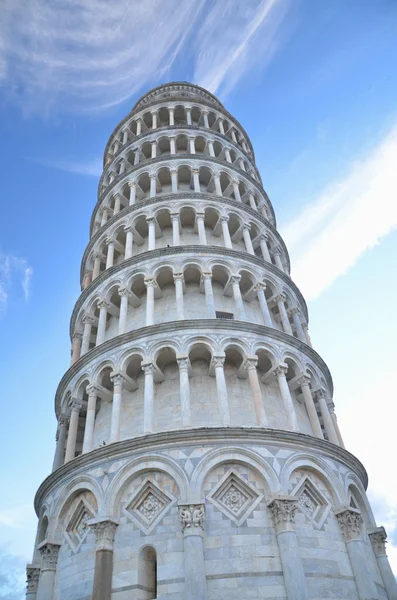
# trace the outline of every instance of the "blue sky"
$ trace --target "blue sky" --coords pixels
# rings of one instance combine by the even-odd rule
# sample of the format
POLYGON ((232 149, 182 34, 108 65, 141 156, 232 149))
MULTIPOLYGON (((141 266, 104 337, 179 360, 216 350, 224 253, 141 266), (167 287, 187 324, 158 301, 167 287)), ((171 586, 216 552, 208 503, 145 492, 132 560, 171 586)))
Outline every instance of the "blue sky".
POLYGON ((127 114, 137 98, 151 87, 172 80, 187 80, 203 85, 219 96, 228 110, 240 120, 253 142, 257 162, 291 255, 292 275, 308 300, 311 334, 315 347, 329 364, 334 380, 336 410, 346 445, 366 466, 370 479, 369 493, 377 519, 389 532, 388 554, 397 573, 397 474, 393 464, 396 415, 394 382, 397 290, 396 274, 397 238, 397 77, 397 3, 393 0, 190 0, 144 0, 58 0, 54 3, 43 0, 2 0, 0 27, 0 143, 2 158, 0 244, 0 320, 2 380, 0 535, 0 599, 20 600, 24 564, 31 556, 36 524, 32 506, 35 489, 50 471, 55 444, 54 391, 69 362, 68 320, 79 293, 79 264, 87 241, 90 215, 95 202, 103 149, 114 126, 127 114))

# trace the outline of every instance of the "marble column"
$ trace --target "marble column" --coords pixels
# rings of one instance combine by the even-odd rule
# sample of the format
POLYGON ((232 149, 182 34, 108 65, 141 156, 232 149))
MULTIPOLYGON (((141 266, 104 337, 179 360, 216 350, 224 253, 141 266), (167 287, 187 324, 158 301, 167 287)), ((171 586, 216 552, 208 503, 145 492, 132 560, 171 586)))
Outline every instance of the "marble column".
POLYGON ((201 279, 203 282, 206 301, 207 311, 207 318, 216 318, 216 315, 214 299, 212 285, 212 272, 203 272, 201 275, 201 279))
POLYGON ((151 112, 152 118, 152 129, 156 129, 157 127, 157 111, 153 111, 151 112))
POLYGON ((193 179, 194 190, 196 193, 200 193, 201 189, 200 190, 199 173, 199 169, 192 169, 192 173, 193 179))
POLYGON ((155 248, 155 221, 154 217, 146 217, 146 221, 148 225, 148 250, 154 250, 155 248))
POLYGON ((224 372, 224 368, 225 356, 213 356, 212 360, 215 372, 217 391, 217 395, 218 403, 222 426, 230 426, 230 415, 228 401, 228 394, 227 390, 225 377, 224 372))
POLYGON ((335 514, 343 534, 358 592, 358 596, 360 600, 379 600, 379 597, 373 575, 366 565, 367 561, 366 550, 362 535, 363 521, 359 510, 350 507, 345 507, 335 511, 335 514))
POLYGON ((292 307, 288 312, 288 314, 292 316, 293 321, 296 332, 299 340, 303 342, 304 343, 306 343, 306 338, 302 325, 300 318, 300 309, 297 307, 292 307))
POLYGON ((118 332, 120 336, 127 331, 128 309, 129 299, 131 296, 131 292, 126 288, 119 288, 118 293, 121 299, 120 303, 119 322, 119 328, 118 332))
POLYGON ((175 123, 174 118, 174 108, 172 107, 173 108, 169 108, 169 124, 170 126, 174 126, 175 123))
POLYGON ((129 185, 130 189, 129 206, 131 206, 135 204, 136 200, 136 182, 128 182, 128 187, 129 185))
POLYGON ((108 219, 108 207, 102 207, 101 210, 102 215, 101 220, 101 224, 100 222, 101 227, 105 225, 108 219))
POLYGON ((283 571, 284 583, 288 600, 309 600, 309 595, 300 552, 295 529, 295 514, 298 509, 296 498, 285 496, 279 496, 270 500, 267 504, 271 514, 277 538, 281 562, 283 571))
POLYGON ((235 131, 234 129, 230 129, 232 130, 230 131, 232 139, 235 144, 239 143, 238 142, 235 131))
POLYGON ((45 542, 39 546, 39 550, 41 557, 41 565, 40 574, 36 596, 36 600, 53 600, 54 586, 55 577, 60 545, 52 543, 45 542))
POLYGON ((182 427, 189 427, 191 423, 190 393, 189 376, 188 370, 189 362, 188 356, 181 356, 177 358, 177 362, 179 369, 180 394, 181 416, 181 421, 182 427))
POLYGON ((146 308, 146 326, 154 325, 154 289, 157 285, 154 278, 146 278, 144 282, 147 289, 146 308))
POLYGON ((97 279, 95 278, 99 276, 102 258, 102 254, 99 252, 95 252, 93 256, 94 259, 94 263, 92 276, 92 280, 97 279))
POLYGON ((219 119, 218 122, 219 132, 223 135, 225 135, 224 124, 223 119, 219 119))
POLYGON ((204 123, 204 127, 209 128, 208 111, 204 111, 202 112, 204 123))
POLYGON ((387 535, 384 527, 381 526, 369 533, 369 536, 379 569, 389 600, 397 600, 397 583, 392 571, 390 565, 386 552, 386 545, 387 535))
MULTIPOLYGON (((118 174, 120 175, 124 173, 125 169, 125 162, 126 161, 122 160, 118 163, 118 174)), ((116 210, 114 208, 114 214, 116 214, 116 210)))
POLYGON ((111 238, 107 238, 106 240, 107 248, 106 269, 110 268, 113 266, 114 262, 115 240, 111 238))
POLYGON ((333 402, 329 404, 328 405, 328 406, 330 414, 334 428, 336 434, 339 442, 339 444, 342 448, 346 448, 345 447, 342 436, 340 430, 335 412, 335 406, 333 402))
POLYGON ((192 125, 191 108, 186 108, 186 113, 187 125, 192 125))
POLYGON ((302 321, 302 325, 305 335, 307 344, 312 348, 313 348, 312 342, 309 334, 308 327, 307 323, 303 322, 302 321))
POLYGON ((236 308, 238 320, 245 321, 246 319, 246 315, 244 307, 244 303, 241 294, 240 285, 241 275, 232 275, 231 278, 233 292, 233 296, 236 308))
POLYGON ((94 433, 96 410, 96 405, 98 393, 98 389, 97 386, 91 384, 86 387, 86 392, 88 395, 87 411, 84 434, 82 454, 92 451, 94 433))
POLYGON ((268 235, 264 234, 260 236, 260 246, 262 254, 263 257, 266 262, 272 263, 271 258, 267 244, 267 236, 268 235))
POLYGON ((137 124, 137 131, 136 135, 138 136, 141 135, 142 131, 142 119, 140 118, 138 118, 136 122, 137 124))
POLYGON ((176 140, 175 136, 170 136, 170 153, 171 155, 175 155, 176 153, 176 140))
POLYGON ((99 309, 99 316, 96 341, 96 346, 102 344, 105 340, 107 317, 108 310, 110 306, 108 302, 104 300, 100 300, 96 303, 99 309))
POLYGON ((254 286, 254 291, 256 291, 261 310, 263 316, 264 324, 269 327, 273 327, 273 323, 271 317, 265 294, 266 284, 263 282, 259 282, 254 286))
POLYGON ((82 400, 76 398, 72 399, 72 400, 70 420, 68 432, 66 449, 65 458, 65 464, 71 460, 75 457, 77 434, 79 420, 79 416, 82 404, 82 400))
POLYGON ((26 582, 27 586, 26 593, 26 600, 36 600, 37 596, 37 592, 40 574, 40 567, 32 565, 27 565, 26 572, 26 582))
POLYGON ((196 219, 199 238, 199 241, 201 245, 207 245, 207 241, 204 222, 205 214, 204 212, 196 212, 196 219))
POLYGON ((242 171, 246 171, 245 165, 244 162, 242 158, 239 158, 239 167, 242 171))
POLYGON ((110 443, 119 441, 120 433, 120 425, 122 405, 122 399, 124 376, 120 373, 111 373, 110 378, 113 384, 113 395, 112 410, 110 432, 110 443))
POLYGON ((283 401, 284 407, 286 413, 288 424, 289 429, 293 431, 299 431, 297 416, 291 395, 286 377, 288 370, 288 365, 281 364, 276 367, 273 371, 278 381, 281 396, 283 401))
POLYGON ((126 234, 125 251, 124 259, 126 260, 132 257, 133 253, 133 231, 131 226, 126 226, 124 230, 126 234))
MULTIPOLYGON (((114 215, 118 214, 120 212, 121 206, 121 195, 118 193, 117 192, 114 196, 115 200, 114 207, 114 215)), ((124 163, 123 164, 124 166, 124 163)))
POLYGON ((250 192, 248 197, 249 199, 249 204, 252 209, 256 211, 257 211, 257 206, 255 200, 255 198, 252 192, 250 192))
POLYGON ((254 403, 254 407, 256 416, 257 424, 262 427, 268 427, 268 421, 266 416, 262 394, 257 370, 258 359, 255 355, 255 357, 248 357, 245 362, 246 367, 248 372, 248 377, 250 385, 254 403))
POLYGON ((214 144, 213 140, 208 140, 207 145, 208 143, 208 149, 210 158, 211 157, 215 157, 214 144))
POLYGON ((54 471, 63 465, 64 463, 65 445, 67 432, 67 428, 69 424, 69 419, 65 415, 61 415, 58 420, 59 426, 59 430, 57 442, 52 471, 54 471))
POLYGON ((233 188, 234 197, 236 201, 241 202, 241 197, 239 189, 239 181, 237 180, 233 180, 232 184, 233 188))
POLYGON ((189 151, 191 154, 195 154, 196 153, 195 148, 195 137, 191 136, 190 138, 189 136, 189 151))
POLYGON ((206 600, 207 594, 205 565, 203 540, 204 528, 205 508, 204 504, 197 504, 193 505, 179 505, 179 513, 184 539, 184 557, 185 579, 185 589, 184 600, 206 600))
POLYGON ((281 260, 281 252, 280 248, 276 247, 277 248, 274 248, 272 253, 274 257, 276 265, 280 270, 284 272, 284 267, 281 260))
POLYGON ((243 227, 243 237, 246 249, 246 251, 252 255, 256 255, 255 254, 250 234, 250 229, 251 229, 250 225, 246 224, 243 227))
POLYGON ((232 243, 229 231, 228 225, 229 217, 227 216, 221 216, 220 218, 223 236, 224 241, 225 245, 226 248, 233 249, 232 243))
POLYGON ((71 364, 73 365, 80 357, 83 334, 79 332, 74 332, 72 340, 72 351, 71 364))
POLYGON ((128 130, 126 129, 125 128, 122 132, 123 136, 123 140, 122 141, 123 145, 127 144, 128 140, 128 130))
POLYGON ((326 393, 324 389, 319 389, 314 392, 314 396, 319 405, 322 418, 323 418, 324 427, 329 441, 339 446, 339 441, 336 434, 330 414, 327 404, 326 393))
POLYGON ((184 320, 184 302, 183 293, 184 273, 175 273, 173 276, 175 287, 176 300, 176 304, 177 320, 184 320))
POLYGON ((173 246, 179 246, 180 244, 180 216, 178 212, 174 213, 170 214, 172 224, 173 242, 173 246))
POLYGON ((148 362, 142 362, 142 369, 144 373, 144 434, 153 432, 154 404, 154 366, 152 362, 146 361, 148 362))
POLYGON ((84 274, 83 286, 83 290, 87 288, 90 284, 92 281, 92 275, 93 275, 92 271, 88 270, 86 270, 84 274))
POLYGON ((87 314, 85 314, 82 319, 84 326, 82 343, 81 350, 81 356, 83 356, 89 349, 91 339, 91 335, 92 327, 95 322, 95 318, 87 314))
POLYGON ((220 176, 219 173, 215 173, 213 176, 215 185, 215 191, 216 195, 221 196, 223 196, 222 191, 220 180, 220 176))
POLYGON ((171 178, 171 189, 172 193, 177 193, 178 191, 178 173, 176 168, 174 168, 170 170, 171 178))
POLYGON ((96 542, 94 577, 92 599, 95 600, 111 600, 112 592, 113 552, 115 534, 118 523, 110 519, 104 519, 87 525, 94 531, 96 542))
POLYGON ((155 174, 151 174, 150 177, 150 197, 154 197, 156 196, 157 178, 155 174))
POLYGON ((230 152, 229 148, 226 147, 224 150, 226 162, 231 163, 232 163, 231 155, 230 152))
POLYGON ((292 331, 287 312, 285 307, 285 303, 286 297, 282 294, 280 294, 274 298, 275 301, 278 307, 282 325, 284 332, 292 336, 293 335, 292 331))
POLYGON ((151 144, 151 157, 152 159, 156 158, 157 150, 157 143, 156 141, 152 141, 151 144))
POLYGON ((323 433, 322 431, 320 422, 318 418, 317 412, 312 395, 309 383, 310 385, 311 378, 303 373, 302 375, 297 381, 301 388, 303 394, 305 405, 313 432, 313 435, 321 439, 324 439, 323 433))

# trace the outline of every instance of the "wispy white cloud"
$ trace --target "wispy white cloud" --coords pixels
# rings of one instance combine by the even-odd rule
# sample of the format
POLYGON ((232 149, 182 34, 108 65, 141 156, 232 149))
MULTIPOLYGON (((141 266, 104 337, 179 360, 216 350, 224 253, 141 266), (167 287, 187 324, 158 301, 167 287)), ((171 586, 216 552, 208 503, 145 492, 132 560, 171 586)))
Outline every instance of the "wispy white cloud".
POLYGON ((297 217, 280 229, 293 259, 293 277, 308 300, 316 298, 339 277, 344 274, 355 264, 362 254, 374 246, 384 237, 397 228, 397 200, 396 196, 397 184, 397 123, 368 155, 353 163, 347 176, 331 185, 312 203, 306 206, 297 217))
POLYGON ((199 84, 213 92, 228 93, 236 84, 243 74, 260 65, 262 71, 270 61, 281 40, 278 36, 281 25, 289 7, 289 0, 247 0, 243 2, 223 1, 216 2, 208 13, 202 23, 196 39, 197 55, 194 78, 199 84))
POLYGON ((20 258, 10 254, 4 254, 0 253, 0 312, 6 308, 9 298, 12 293, 17 293, 17 287, 21 287, 26 301, 28 301, 30 294, 30 286, 33 273, 33 269, 24 258, 20 258))
POLYGON ((102 158, 98 157, 97 159, 89 160, 84 162, 80 161, 56 160, 34 159, 34 162, 50 167, 77 174, 98 177, 102 174, 103 166, 102 158))
POLYGON ((223 84, 229 90, 245 72, 261 61, 262 67, 270 59, 276 46, 275 37, 290 0, 247 0, 241 3, 234 0, 145 0, 56 0, 50 3, 43 0, 3 0, 0 24, 0 78, 4 91, 20 102, 27 111, 72 111, 79 112, 104 110, 122 102, 160 78, 165 77, 182 50, 193 59, 194 80, 215 91, 223 84), (260 43, 253 45, 254 39, 261 33, 260 43))

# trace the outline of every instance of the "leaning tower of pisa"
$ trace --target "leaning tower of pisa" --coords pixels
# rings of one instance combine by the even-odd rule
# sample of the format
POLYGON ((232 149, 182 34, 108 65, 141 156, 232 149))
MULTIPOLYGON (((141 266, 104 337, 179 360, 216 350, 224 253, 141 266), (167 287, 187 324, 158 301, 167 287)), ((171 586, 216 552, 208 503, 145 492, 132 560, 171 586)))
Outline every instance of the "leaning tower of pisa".
POLYGON ((39 521, 32 563, 27 566, 28 600, 209 600, 292 599, 396 600, 397 590, 385 551, 385 528, 376 526, 366 495, 367 475, 361 463, 345 449, 334 412, 332 379, 327 366, 310 343, 306 302, 291 278, 288 251, 278 232, 273 207, 263 187, 250 140, 242 127, 213 94, 191 83, 169 83, 146 93, 112 133, 104 153, 104 168, 90 226, 90 238, 81 263, 81 292, 71 318, 72 360, 56 391, 57 442, 52 472, 40 486, 34 502, 39 521))

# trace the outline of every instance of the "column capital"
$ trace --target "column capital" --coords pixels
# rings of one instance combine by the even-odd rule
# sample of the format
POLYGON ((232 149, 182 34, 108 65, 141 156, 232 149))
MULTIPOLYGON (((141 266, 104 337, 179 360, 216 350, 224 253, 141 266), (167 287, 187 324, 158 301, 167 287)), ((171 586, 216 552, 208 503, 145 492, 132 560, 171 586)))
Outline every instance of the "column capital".
POLYGON ((150 360, 145 360, 147 361, 142 361, 141 366, 142 369, 146 376, 147 373, 148 374, 153 373, 154 369, 154 363, 150 360))
POLYGON ((223 223, 228 223, 229 221, 229 216, 225 215, 221 215, 220 218, 220 222, 223 223))
POLYGON ((186 354, 186 356, 177 356, 176 361, 180 370, 187 370, 189 366, 189 358, 186 354))
POLYGON ((31 565, 27 565, 26 570, 26 578, 27 590, 27 594, 35 594, 37 591, 40 573, 40 567, 31 565))
POLYGON ((110 237, 106 237, 105 242, 105 243, 108 247, 111 243, 115 244, 116 241, 114 237, 108 236, 110 237))
POLYGON ((170 168, 170 173, 173 174, 177 174, 178 170, 177 167, 174 166, 170 168))
POLYGON ((239 283, 241 279, 241 275, 231 275, 231 277, 230 278, 233 284, 239 284, 239 283))
POLYGON ((360 511, 351 507, 346 507, 335 511, 336 517, 340 526, 346 542, 353 540, 362 539, 361 532, 361 528, 363 521, 360 511))
POLYGON ((250 231, 251 229, 251 225, 248 223, 244 223, 242 228, 244 232, 245 231, 250 231))
POLYGON ((94 251, 93 254, 93 256, 94 260, 99 259, 103 260, 103 256, 102 252, 98 251, 94 251))
POLYGON ((384 527, 382 525, 369 533, 369 537, 373 548, 374 553, 377 557, 380 556, 386 555, 386 551, 387 535, 384 527))
POLYGON ((298 503, 296 497, 284 496, 280 495, 275 497, 267 502, 267 505, 271 514, 276 533, 280 533, 284 531, 295 531, 295 515, 298 509, 298 503))
POLYGON ((63 414, 61 414, 59 418, 58 422, 60 426, 66 425, 66 427, 69 423, 69 417, 67 415, 63 414))
POLYGON ((207 280, 211 281, 212 279, 212 272, 210 271, 205 271, 201 273, 201 278, 203 281, 207 280))
MULTIPOLYGON (((199 175, 199 168, 193 168, 192 170, 192 174, 199 175)), ((193 139, 195 138, 191 138, 189 139, 193 139)))
POLYGON ((155 179, 157 178, 156 173, 149 173, 149 178, 151 179, 155 179))
POLYGON ((170 213, 171 221, 175 221, 179 222, 180 217, 180 213, 178 212, 172 212, 170 213))
POLYGON ((86 388, 86 392, 88 395, 89 396, 95 396, 99 394, 100 390, 99 386, 95 385, 97 384, 92 384, 87 385, 86 388))
POLYGON ((196 211, 195 215, 197 219, 204 219, 205 217, 205 212, 203 211, 196 211))
POLYGON ((274 297, 275 302, 285 302, 286 300, 286 296, 282 293, 281 293, 274 297))
POLYGON ((308 387, 311 381, 311 377, 308 374, 304 373, 302 374, 301 374, 297 380, 297 382, 301 387, 307 385, 308 387))
POLYGON ((313 392, 313 396, 315 400, 319 400, 321 398, 327 399, 327 394, 325 389, 321 388, 319 389, 318 389, 313 392))
POLYGON ((296 306, 291 308, 287 311, 290 316, 292 316, 294 314, 300 315, 301 313, 300 308, 296 306))
POLYGON ((244 363, 244 365, 247 370, 256 370, 258 362, 258 357, 256 356, 249 356, 251 357, 247 357, 244 363))
POLYGON ((180 273, 173 273, 173 278, 174 282, 179 281, 183 282, 184 280, 184 273, 182 272, 178 272, 180 273))
POLYGON ((110 378, 114 386, 119 385, 121 385, 122 386, 125 380, 125 378, 123 374, 119 372, 111 372, 110 374, 110 378))
POLYGON ((240 181, 238 178, 234 178, 232 181, 233 184, 239 185, 240 181))
POLYGON ((274 256, 279 255, 277 256, 281 256, 281 248, 278 246, 274 247, 271 251, 272 255, 274 256))
POLYGON ((260 240, 263 241, 267 242, 269 238, 269 235, 266 233, 262 233, 259 237, 260 240))
POLYGON ((86 313, 85 313, 82 318, 83 325, 84 324, 94 325, 96 321, 95 317, 92 316, 86 313))
POLYGON ((75 339, 78 340, 82 340, 83 336, 83 334, 81 332, 77 331, 76 330, 73 334, 72 339, 75 340, 75 339))
POLYGON ((123 228, 125 233, 127 234, 131 232, 132 233, 134 233, 134 229, 133 229, 132 225, 125 225, 123 228))
POLYGON ((136 182, 134 181, 128 181, 127 184, 131 189, 134 185, 136 188, 136 182))
POLYGON ((120 289, 119 287, 118 293, 120 297, 126 297, 128 298, 132 296, 132 294, 131 292, 128 288, 122 287, 120 289))
POLYGON ((267 287, 265 282, 257 282, 254 287, 253 289, 257 292, 261 290, 264 292, 266 290, 266 286, 267 287))
POLYGON ((108 302, 104 299, 99 299, 97 302, 97 306, 100 311, 103 307, 104 308, 107 310, 111 309, 110 308, 110 303, 108 302))
POLYGON ((71 407, 71 411, 79 412, 82 406, 82 399, 78 398, 72 398, 71 407))
POLYGON ((223 368, 225 361, 225 356, 219 355, 214 355, 212 358, 212 366, 213 364, 214 368, 221 367, 223 368))
POLYGON ((144 279, 144 283, 147 288, 150 287, 156 288, 157 287, 157 283, 154 277, 147 277, 144 279))
POLYGON ((50 543, 46 541, 39 546, 39 551, 42 558, 41 570, 56 570, 60 546, 59 544, 50 543))
POLYGON ((147 216, 146 218, 146 222, 149 224, 151 224, 155 222, 155 218, 152 216, 147 216))
POLYGON ((202 535, 204 530, 205 508, 205 504, 192 504, 188 505, 179 505, 179 516, 181 524, 182 531, 185 536, 190 535, 202 535))
POLYGON ((276 366, 273 370, 274 375, 277 377, 284 376, 284 378, 287 374, 288 370, 288 365, 284 363, 280 363, 280 364, 276 366))
POLYGON ((86 523, 94 532, 96 540, 96 550, 108 550, 113 551, 113 546, 116 530, 118 523, 110 519, 105 519, 97 521, 90 521, 86 523))
POLYGON ((111 209, 107 206, 102 206, 99 211, 99 212, 103 214, 104 213, 108 211, 109 210, 111 209))

